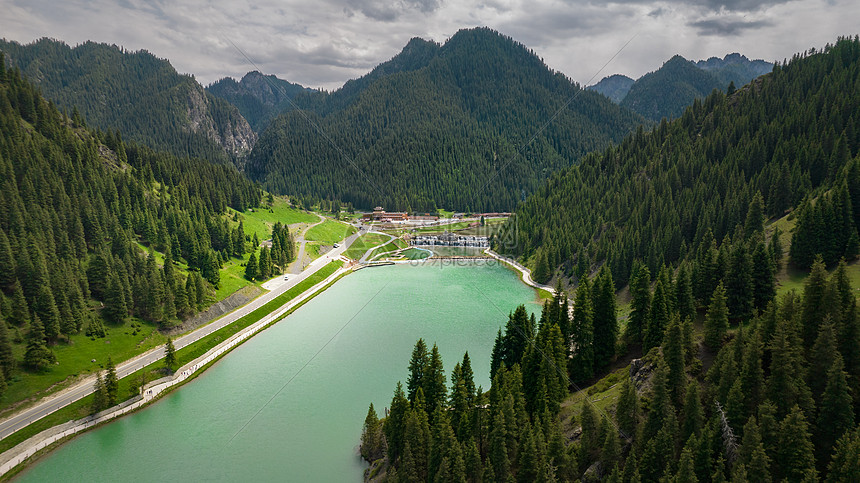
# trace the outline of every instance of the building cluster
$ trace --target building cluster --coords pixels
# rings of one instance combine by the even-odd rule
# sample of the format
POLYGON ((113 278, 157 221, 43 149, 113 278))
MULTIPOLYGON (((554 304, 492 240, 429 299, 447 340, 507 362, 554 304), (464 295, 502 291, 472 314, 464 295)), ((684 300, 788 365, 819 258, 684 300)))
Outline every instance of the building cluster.
POLYGON ((480 236, 469 236, 459 235, 452 233, 445 233, 441 235, 422 235, 414 236, 409 239, 409 244, 413 246, 448 246, 475 247, 484 248, 489 247, 489 242, 488 237, 480 236))
POLYGON ((377 206, 372 213, 366 213, 362 215, 362 221, 367 222, 384 222, 403 221, 407 221, 409 218, 408 214, 404 212, 386 212, 381 206, 377 206))

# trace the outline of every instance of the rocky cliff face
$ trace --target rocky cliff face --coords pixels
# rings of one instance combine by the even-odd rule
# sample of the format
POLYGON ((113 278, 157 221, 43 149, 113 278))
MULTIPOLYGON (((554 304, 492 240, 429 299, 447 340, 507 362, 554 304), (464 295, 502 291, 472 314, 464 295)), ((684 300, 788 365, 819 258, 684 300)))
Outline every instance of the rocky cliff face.
POLYGON ((237 167, 241 168, 242 161, 251 150, 256 142, 257 138, 246 119, 240 114, 236 108, 206 92, 201 86, 197 85, 190 90, 187 100, 187 106, 188 130, 194 133, 200 134, 222 146, 225 151, 237 160, 237 167))
POLYGON ((190 75, 179 74, 167 60, 158 58, 146 51, 128 51, 113 45, 89 42, 73 47, 56 40, 44 39, 25 45, 0 39, 0 48, 10 63, 20 68, 25 75, 36 82, 46 97, 68 112, 75 108, 89 125, 106 130, 119 130, 126 139, 181 156, 191 156, 218 163, 241 162, 256 143, 256 135, 238 109, 208 92, 190 75))

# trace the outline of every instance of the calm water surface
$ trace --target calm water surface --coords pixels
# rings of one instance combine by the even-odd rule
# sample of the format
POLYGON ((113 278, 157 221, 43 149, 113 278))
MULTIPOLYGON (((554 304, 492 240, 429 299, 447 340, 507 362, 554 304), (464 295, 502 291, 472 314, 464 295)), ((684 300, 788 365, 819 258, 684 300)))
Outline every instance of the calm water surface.
POLYGON ((439 345, 447 375, 468 349, 477 383, 489 388, 489 361, 493 340, 507 313, 523 302, 534 312, 540 311, 533 290, 520 283, 515 273, 495 263, 469 263, 417 266, 405 265, 369 268, 349 275, 285 319, 243 344, 192 382, 145 409, 66 443, 20 476, 19 481, 261 481, 361 481, 364 466, 357 455, 357 445, 368 404, 372 401, 380 414, 389 403, 397 380, 405 382, 411 350, 418 337, 439 345))

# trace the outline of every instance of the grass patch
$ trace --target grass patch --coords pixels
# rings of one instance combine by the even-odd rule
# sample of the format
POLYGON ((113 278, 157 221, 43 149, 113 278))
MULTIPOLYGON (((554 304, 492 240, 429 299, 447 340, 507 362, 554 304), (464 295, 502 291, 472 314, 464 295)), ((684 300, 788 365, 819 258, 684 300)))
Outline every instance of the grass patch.
POLYGON ((260 286, 260 283, 251 282, 244 278, 245 268, 245 264, 250 257, 250 253, 245 253, 242 259, 230 258, 224 265, 221 270, 219 287, 216 291, 216 300, 222 300, 237 291, 247 286, 252 285, 260 286))
POLYGON ((337 243, 352 234, 357 230, 352 226, 335 220, 327 219, 326 221, 309 229, 304 238, 309 241, 318 241, 327 244, 337 243))
POLYGON ((420 233, 442 233, 448 231, 448 232, 460 230, 467 228, 471 223, 474 223, 474 221, 465 221, 461 222, 457 222, 448 224, 440 225, 419 227, 412 230, 413 232, 420 233))
POLYGON ((345 251, 344 255, 349 258, 354 259, 359 259, 368 250, 378 246, 386 241, 391 239, 389 237, 378 233, 366 233, 354 241, 350 247, 350 248, 345 251))
POLYGON ((306 244, 305 253, 313 260, 319 258, 320 254, 320 250, 321 246, 315 242, 310 242, 306 244))
MULTIPOLYGON (((82 334, 72 335, 70 343, 61 342, 52 347, 59 363, 44 373, 33 373, 21 371, 15 372, 8 382, 8 386, 2 398, 3 409, 32 397, 40 398, 69 386, 80 377, 89 375, 102 368, 110 356, 116 364, 144 352, 165 342, 166 338, 159 333, 155 325, 136 319, 132 319, 122 326, 106 324, 107 336, 93 340, 82 334)), ((24 346, 16 343, 15 350, 21 352, 14 355, 18 361, 23 357, 24 346)))
MULTIPOLYGON (((809 275, 809 272, 790 267, 786 267, 780 274, 778 278, 777 295, 781 295, 789 291, 794 290, 799 294, 803 294, 804 285, 806 280, 809 275)), ((852 287, 860 287, 860 262, 853 262, 846 265, 846 273, 852 287)), ((837 267, 833 267, 827 270, 831 276, 837 267)))
POLYGON ((568 421, 578 419, 581 409, 587 398, 599 414, 614 415, 614 408, 621 393, 621 384, 629 372, 629 366, 625 366, 610 373, 591 386, 571 394, 562 402, 560 415, 563 421, 568 421))
POLYGON ((404 240, 397 238, 375 249, 367 259, 375 259, 380 257, 387 253, 389 253, 399 249, 405 248, 408 246, 404 240))
MULTIPOLYGON (((255 231, 261 241, 270 238, 272 226, 277 222, 287 225, 299 223, 315 223, 320 219, 314 214, 291 207, 288 201, 282 197, 275 197, 271 207, 267 206, 265 200, 262 202, 263 206, 238 214, 243 222, 244 233, 252 237, 255 231)), ((232 218, 238 212, 228 207, 228 215, 232 218)), ((239 223, 231 223, 232 228, 239 223)))
POLYGON ((402 255, 405 259, 412 260, 421 260, 427 258, 433 254, 427 250, 415 248, 410 248, 403 251, 402 255))

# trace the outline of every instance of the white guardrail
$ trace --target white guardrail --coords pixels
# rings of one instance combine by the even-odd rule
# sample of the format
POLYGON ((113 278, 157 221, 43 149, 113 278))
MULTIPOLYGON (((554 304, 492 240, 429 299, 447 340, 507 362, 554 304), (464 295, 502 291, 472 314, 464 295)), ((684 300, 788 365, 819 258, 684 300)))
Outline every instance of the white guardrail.
POLYGON ((151 382, 144 386, 143 394, 90 416, 55 426, 37 434, 3 453, 0 457, 0 477, 5 474, 39 451, 60 440, 121 416, 142 407, 167 389, 184 381, 194 373, 258 332, 269 324, 277 320, 298 304, 305 301, 342 274, 350 270, 350 267, 344 266, 322 281, 315 285, 270 314, 219 344, 201 356, 178 369, 174 374, 151 382))

